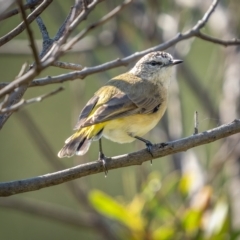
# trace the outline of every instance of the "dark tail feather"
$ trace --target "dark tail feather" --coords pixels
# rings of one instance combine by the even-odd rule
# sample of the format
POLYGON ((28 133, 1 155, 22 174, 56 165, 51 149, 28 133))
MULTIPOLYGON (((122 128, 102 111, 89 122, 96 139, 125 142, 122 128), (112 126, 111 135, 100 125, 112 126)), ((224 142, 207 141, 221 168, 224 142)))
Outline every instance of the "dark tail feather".
POLYGON ((67 139, 63 148, 59 151, 58 156, 60 158, 67 157, 71 157, 76 154, 77 155, 84 155, 88 150, 92 141, 92 140, 82 136, 75 137, 75 135, 73 135, 67 139))

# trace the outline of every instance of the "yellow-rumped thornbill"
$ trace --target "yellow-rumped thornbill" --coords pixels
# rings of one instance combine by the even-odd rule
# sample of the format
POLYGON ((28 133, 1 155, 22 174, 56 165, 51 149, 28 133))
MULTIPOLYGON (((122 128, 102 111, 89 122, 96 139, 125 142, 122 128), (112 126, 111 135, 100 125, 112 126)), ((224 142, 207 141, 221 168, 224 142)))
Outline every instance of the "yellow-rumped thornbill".
POLYGON ((152 143, 141 137, 154 128, 162 117, 167 107, 168 90, 173 74, 174 66, 182 62, 182 60, 173 59, 171 55, 165 52, 156 51, 148 54, 141 58, 130 71, 115 77, 108 81, 104 86, 100 88, 88 102, 81 112, 77 123, 75 127, 76 132, 65 141, 65 144, 58 154, 59 158, 70 157, 74 155, 84 155, 88 150, 93 141, 99 140, 99 158, 103 163, 106 172, 105 162, 106 158, 102 150, 101 136, 115 142, 122 143, 127 143, 132 142, 137 139, 145 143, 149 152, 151 153, 152 143))

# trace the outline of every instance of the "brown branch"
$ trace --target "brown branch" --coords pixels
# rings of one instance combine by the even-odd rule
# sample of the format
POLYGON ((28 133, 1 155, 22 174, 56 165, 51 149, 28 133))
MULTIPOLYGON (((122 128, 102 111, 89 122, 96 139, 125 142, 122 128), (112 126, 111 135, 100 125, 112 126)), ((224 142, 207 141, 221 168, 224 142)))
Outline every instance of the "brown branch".
POLYGON ((12 91, 17 87, 30 82, 31 81, 33 77, 37 76, 39 72, 47 67, 57 60, 56 59, 63 53, 63 51, 59 51, 59 47, 63 44, 65 40, 69 35, 73 29, 78 25, 75 24, 79 23, 79 21, 84 19, 94 8, 98 3, 102 1, 103 0, 94 0, 88 7, 85 12, 83 11, 78 17, 71 25, 71 28, 66 29, 68 30, 64 37, 61 38, 59 43, 53 45, 51 49, 42 59, 41 66, 42 67, 38 69, 38 72, 36 71, 31 72, 31 76, 26 76, 26 75, 23 76, 17 79, 6 86, 2 89, 0 91, 0 97, 12 91))
POLYGON ((213 0, 210 6, 207 11, 204 15, 202 19, 199 21, 198 22, 193 29, 193 30, 197 30, 203 28, 209 19, 212 14, 215 10, 220 0, 213 0))
POLYGON ((108 21, 112 18, 122 10, 134 0, 125 0, 122 4, 113 9, 113 10, 103 17, 98 21, 92 24, 78 34, 73 38, 63 47, 63 51, 66 51, 72 48, 73 45, 81 39, 90 31, 103 24, 108 21))
POLYGON ((25 100, 23 99, 14 105, 1 109, 0 108, 0 113, 4 113, 17 111, 21 108, 34 103, 40 102, 47 98, 56 94, 65 89, 62 87, 60 87, 56 89, 55 90, 48 93, 35 98, 29 99, 30 100, 25 100))
POLYGON ((5 199, 1 198, 3 199, 0 199, 0 207, 9 209, 13 209, 27 213, 50 219, 82 228, 90 228, 92 229, 95 223, 95 219, 92 215, 80 214, 73 210, 58 206, 55 204, 51 204, 34 200, 29 200, 25 199, 23 200, 15 198, 5 199))
POLYGON ((192 70, 184 64, 179 68, 179 72, 184 75, 184 80, 194 93, 196 97, 200 100, 201 98, 201 103, 207 111, 209 115, 210 116, 215 119, 220 119, 219 114, 216 108, 213 103, 211 94, 209 94, 208 90, 205 88, 201 82, 202 82, 192 70), (204 98, 202 97, 203 95, 204 97, 204 98))
MULTIPOLYGON (((34 80, 30 85, 30 87, 35 86, 42 86, 50 84, 61 83, 66 81, 78 79, 82 79, 89 75, 104 71, 121 66, 126 66, 131 62, 135 61, 146 54, 153 51, 160 51, 166 49, 179 42, 193 37, 198 35, 200 28, 204 27, 211 14, 212 14, 217 5, 218 1, 215 0, 204 15, 202 19, 191 29, 182 34, 181 32, 176 36, 170 40, 164 43, 140 52, 137 52, 124 58, 120 59, 119 58, 97 66, 91 67, 87 67, 80 71, 71 72, 69 73, 51 77, 50 76, 43 78, 34 80)), ((0 84, 0 89, 7 85, 5 83, 0 84)), ((237 41, 234 45, 239 45, 240 43, 237 41)), ((1 96, 1 90, 0 93, 1 96)))
MULTIPOLYGON (((19 13, 19 9, 14 9, 10 11, 1 15, 0 17, 0 21, 6 19, 15 15, 19 13)), ((32 3, 28 3, 24 5, 23 4, 23 9, 26 10, 32 7, 34 7, 40 4, 43 0, 34 0, 34 2, 32 3)))
POLYGON ((35 62, 35 66, 38 70, 40 67, 40 60, 39 60, 37 48, 34 40, 33 33, 31 29, 27 20, 27 18, 23 5, 22 0, 17 0, 22 17, 24 23, 27 31, 28 39, 29 37, 30 46, 32 50, 33 55, 35 62))
MULTIPOLYGON (((18 78, 12 82, 7 86, 0 90, 0 95, 4 96, 7 93, 11 93, 9 104, 9 106, 10 106, 17 103, 23 96, 25 92, 29 86, 29 83, 32 82, 33 78, 37 76, 42 70, 49 66, 58 59, 58 57, 64 52, 60 51, 59 52, 59 47, 69 35, 71 33, 67 32, 64 37, 60 40, 58 44, 52 44, 48 45, 45 46, 50 48, 49 54, 47 57, 45 54, 45 59, 42 59, 40 67, 31 69, 24 75, 18 78), (17 90, 13 91, 16 87, 20 87, 17 90)), ((9 117, 11 116, 12 112, 8 112, 4 114, 0 114, 0 129, 1 129, 9 117)), ((88 7, 87 11, 81 15, 83 19, 87 16, 97 3, 101 1, 102 0, 94 0, 88 7)), ((50 1, 45 0, 32 14, 30 14, 28 18, 34 14, 39 9, 44 5, 45 7, 50 4, 52 0, 50 1)), ((45 50, 43 49, 42 53, 45 50)))
MULTIPOLYGON (((17 87, 24 84, 31 82, 29 86, 40 86, 49 84, 62 82, 70 80, 74 80, 79 78, 83 78, 88 75, 103 71, 120 66, 125 65, 137 59, 150 52, 155 51, 163 50, 179 42, 192 37, 196 36, 201 28, 204 27, 210 16, 213 12, 217 5, 218 1, 214 0, 212 4, 201 20, 191 29, 183 34, 179 34, 167 42, 148 49, 144 51, 136 53, 125 58, 121 59, 117 59, 98 66, 93 67, 89 68, 85 68, 81 71, 78 71, 53 77, 49 77, 40 79, 37 79, 34 81, 31 80, 38 75, 36 72, 32 72, 30 77, 30 73, 26 74, 26 76, 21 77, 7 85, 7 87, 5 83, 0 84, 0 88, 5 87, 0 90, 0 97, 12 91, 17 87)), ((56 52, 52 54, 54 51, 50 51, 48 56, 45 56, 47 60, 42 64, 42 69, 43 69, 52 64, 63 52, 59 50, 59 46, 55 47, 56 52)), ((78 17, 78 21, 79 19, 83 20, 89 12, 85 12, 84 14, 78 17)), ((87 11, 92 6, 93 10, 93 5, 100 1, 94 1, 88 6, 87 11)), ((71 25, 72 30, 75 26, 75 21, 73 21, 71 25)), ((1 119, 0 120, 0 127, 2 126, 1 119)), ((71 31, 70 31, 65 35, 67 36, 71 31)), ((238 43, 235 44, 238 45, 238 43)))
MULTIPOLYGON (((4 101, 1 103, 0 108, 0 109, 4 108, 8 106, 10 106, 16 103, 22 98, 23 94, 24 93, 26 88, 25 86, 21 86, 20 88, 10 94, 5 95, 4 101)), ((12 112, 8 112, 4 114, 0 114, 0 130, 4 124, 10 116, 11 116, 12 112)), ((24 63, 21 68, 20 72, 18 73, 17 78, 22 76, 27 70, 28 64, 26 63, 24 63)))
MULTIPOLYGON (((15 28, 7 34, 4 36, 0 38, 0 46, 1 46, 8 42, 25 30, 26 25, 24 24, 26 23, 22 22, 15 28)), ((29 24, 34 21, 36 17, 42 13, 51 3, 54 0, 45 0, 27 17, 27 21, 29 24)))
MULTIPOLYGON (((98 161, 94 162, 88 163, 53 173, 48 174, 28 179, 9 182, 0 183, 0 196, 8 196, 20 193, 32 191, 47 187, 56 185, 79 178, 89 175, 95 174, 100 172, 104 172, 103 164, 98 161)), ((159 158, 165 156, 179 152, 185 151, 194 147, 216 141, 222 138, 227 137, 240 132, 240 119, 239 119, 232 122, 210 130, 185 138, 171 142, 166 143, 163 147, 163 144, 158 144, 154 145, 152 153, 153 153, 153 159, 159 158)), ((152 159, 152 157, 146 149, 136 152, 114 157, 108 162, 108 170, 113 169, 125 167, 133 165, 140 165, 144 162, 152 159)))
MULTIPOLYGON (((69 15, 66 19, 63 24, 54 38, 54 41, 52 45, 48 48, 48 52, 45 52, 42 61, 45 63, 43 64, 48 66, 57 60, 64 52, 60 47, 64 44, 72 32, 78 25, 78 24, 86 18, 90 12, 94 9, 96 5, 102 1, 103 0, 93 0, 88 6, 87 10, 83 8, 83 11, 74 19, 73 20, 75 13, 72 8, 69 14, 69 15)), ((78 3, 76 3, 75 8, 78 8, 78 3)))
POLYGON ((240 39, 236 39, 236 38, 229 40, 223 40, 209 36, 199 31, 200 32, 196 33, 196 37, 197 37, 203 40, 214 43, 222 45, 226 47, 229 46, 240 45, 240 39))
POLYGON ((79 64, 65 62, 59 61, 55 61, 57 62, 52 63, 52 67, 53 66, 65 69, 78 70, 82 70, 83 68, 83 66, 79 64))
POLYGON ((198 113, 199 112, 195 111, 194 116, 194 134, 198 134, 198 133, 199 129, 198 131, 199 122, 198 117, 198 113))

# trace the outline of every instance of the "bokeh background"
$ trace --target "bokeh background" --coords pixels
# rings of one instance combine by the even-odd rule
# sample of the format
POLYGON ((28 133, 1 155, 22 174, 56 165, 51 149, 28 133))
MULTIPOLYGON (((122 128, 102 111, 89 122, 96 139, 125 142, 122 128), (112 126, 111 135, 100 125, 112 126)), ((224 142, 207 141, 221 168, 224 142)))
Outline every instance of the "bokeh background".
MULTIPOLYGON (((60 239, 212 239, 239 239, 240 225, 240 134, 181 153, 155 160, 152 167, 148 161, 141 166, 134 166, 110 171, 106 179, 103 174, 93 175, 68 183, 31 192, 0 199, 0 239, 60 239), (97 218, 101 223, 93 223, 97 218)), ((98 159, 98 143, 93 143, 89 151, 85 156, 66 159, 57 159, 57 153, 62 146, 64 141, 71 133, 81 109, 96 90, 112 77, 131 69, 131 65, 91 75, 82 80, 69 81, 61 84, 29 88, 24 98, 32 98, 53 90, 62 84, 64 91, 39 103, 28 106, 12 115, 0 132, 0 181, 4 182, 34 177, 98 159)), ((183 59, 184 63, 177 67, 176 80, 172 82, 167 112, 156 128, 145 137, 155 143, 174 140, 192 135, 194 130, 194 112, 198 111, 199 131, 201 132, 239 118, 240 112, 240 58, 239 47, 235 46, 226 47, 193 37, 180 42, 166 50, 177 58, 183 59)), ((204 14, 212 1, 186 0, 158 1, 154 0, 136 0, 108 22, 91 32, 59 60, 81 64, 85 66, 93 66, 143 50, 169 40, 179 32, 183 32, 193 27, 204 14)), ((222 39, 238 38, 240 34, 240 6, 238 0, 222 0, 218 5, 203 31, 212 36, 222 39)), ((0 82, 12 81, 19 72, 23 62, 32 63, 33 60, 25 31, 0 48, 0 82)), ((55 35, 75 1, 54 1, 41 16, 51 36, 55 35)), ((116 0, 101 2, 73 33, 73 35, 99 19, 123 1, 116 0)), ((121 145, 103 139, 104 152, 108 157, 136 151, 145 147, 141 142, 121 145)), ((0 21, 0 35, 3 36, 21 22, 21 17, 17 15, 12 18, 0 21)), ((49 66, 39 77, 59 75, 71 71, 49 66)), ((34 21, 31 26, 41 51, 41 36, 37 25, 34 21)))

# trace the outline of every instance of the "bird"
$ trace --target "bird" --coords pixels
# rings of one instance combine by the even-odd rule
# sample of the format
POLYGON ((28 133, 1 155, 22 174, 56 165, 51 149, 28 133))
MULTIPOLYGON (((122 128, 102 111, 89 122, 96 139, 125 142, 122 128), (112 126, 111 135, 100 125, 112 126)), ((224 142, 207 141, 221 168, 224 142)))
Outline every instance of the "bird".
POLYGON ((137 139, 145 143, 148 151, 152 154, 152 148, 153 144, 148 140, 141 137, 155 127, 162 117, 167 107, 168 91, 171 80, 173 78, 174 66, 183 62, 182 60, 174 59, 168 52, 156 51, 145 55, 135 64, 131 70, 115 77, 110 80, 94 94, 92 98, 87 103, 80 113, 77 123, 74 129, 77 131, 65 141, 65 144, 58 154, 58 158, 69 157, 76 155, 84 155, 89 149, 92 142, 99 140, 99 160, 102 161, 106 176, 107 171, 105 154, 103 152, 101 138, 104 137, 114 142, 121 143, 130 143, 137 139))

